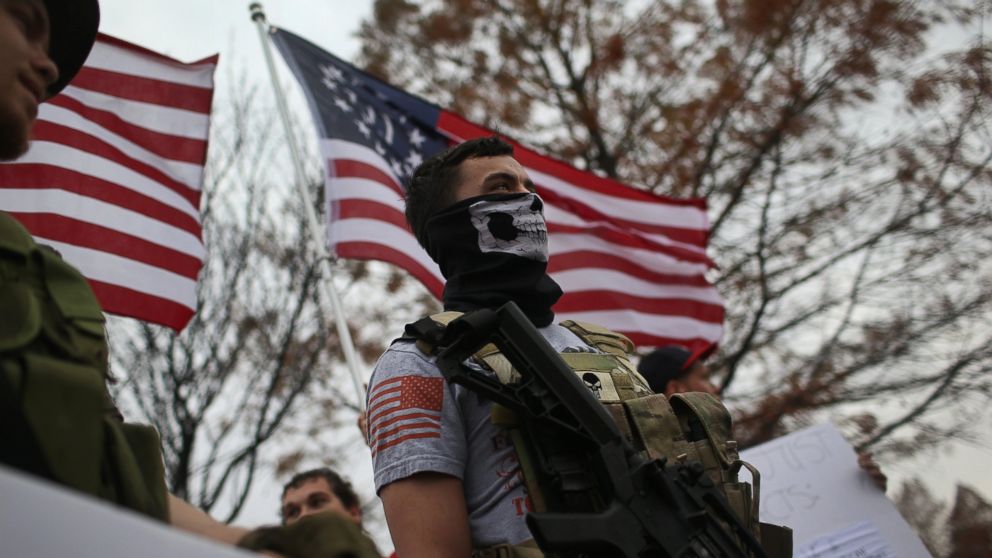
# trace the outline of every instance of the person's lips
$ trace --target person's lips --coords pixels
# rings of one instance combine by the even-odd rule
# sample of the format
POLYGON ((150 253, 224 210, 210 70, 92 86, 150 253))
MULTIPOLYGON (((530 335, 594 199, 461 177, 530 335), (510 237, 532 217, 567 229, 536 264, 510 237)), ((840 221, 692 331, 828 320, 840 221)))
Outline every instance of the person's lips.
POLYGON ((29 75, 22 75, 20 77, 20 81, 32 96, 36 108, 44 100, 45 88, 41 80, 34 79, 29 75))

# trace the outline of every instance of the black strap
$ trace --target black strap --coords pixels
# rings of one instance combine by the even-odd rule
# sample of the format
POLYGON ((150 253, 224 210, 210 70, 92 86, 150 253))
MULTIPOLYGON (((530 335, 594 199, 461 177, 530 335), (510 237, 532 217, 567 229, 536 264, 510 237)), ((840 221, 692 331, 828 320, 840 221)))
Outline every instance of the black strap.
POLYGON ((45 458, 40 445, 23 411, 22 402, 4 369, 0 369, 0 463, 7 465, 50 480, 56 480, 45 458))
POLYGON ((429 316, 417 321, 406 325, 404 329, 405 336, 400 339, 412 339, 426 342, 431 348, 432 354, 440 343, 446 327, 436 322, 429 316))

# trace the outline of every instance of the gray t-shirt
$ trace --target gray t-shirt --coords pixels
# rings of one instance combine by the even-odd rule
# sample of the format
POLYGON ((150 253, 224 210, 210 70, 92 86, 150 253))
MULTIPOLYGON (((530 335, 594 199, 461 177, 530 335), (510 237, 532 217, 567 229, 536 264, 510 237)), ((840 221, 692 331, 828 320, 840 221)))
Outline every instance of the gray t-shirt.
MULTIPOLYGON (((397 341, 385 352, 377 363, 370 382, 368 397, 368 428, 377 493, 384 485, 424 472, 442 473, 459 478, 463 483, 473 546, 482 547, 503 543, 516 544, 532 537, 525 523, 529 503, 516 453, 506 431, 492 424, 490 415, 492 403, 461 386, 446 383, 436 365, 434 358, 419 351, 413 342, 397 341)), ((589 346, 567 329, 554 325, 538 330, 557 352, 601 352, 589 346)), ((432 503, 424 502, 426 513, 432 503)), ((481 370, 476 364, 468 364, 477 370, 481 370)))

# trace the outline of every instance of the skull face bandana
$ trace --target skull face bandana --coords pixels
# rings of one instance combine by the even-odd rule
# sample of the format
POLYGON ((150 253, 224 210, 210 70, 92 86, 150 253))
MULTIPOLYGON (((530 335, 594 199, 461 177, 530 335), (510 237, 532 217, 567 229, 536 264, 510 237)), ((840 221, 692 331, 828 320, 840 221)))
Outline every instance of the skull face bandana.
POLYGON ((481 308, 496 308, 510 301, 514 301, 538 328, 550 325, 554 316, 551 307, 562 294, 561 288, 546 274, 548 255, 546 226, 543 216, 543 203, 535 193, 485 195, 460 201, 432 217, 426 225, 429 255, 439 264, 446 281, 443 297, 444 309, 465 312, 481 308))

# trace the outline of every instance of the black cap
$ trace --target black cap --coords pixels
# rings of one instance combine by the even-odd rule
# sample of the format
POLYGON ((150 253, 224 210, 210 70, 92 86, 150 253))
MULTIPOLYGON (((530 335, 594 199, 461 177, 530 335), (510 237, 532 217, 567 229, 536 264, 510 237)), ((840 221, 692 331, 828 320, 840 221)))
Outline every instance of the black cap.
POLYGON ((685 368, 687 362, 691 356, 691 352, 684 347, 677 345, 662 346, 642 358, 637 367, 639 372, 647 381, 652 390, 656 393, 663 393, 669 381, 680 377, 685 368))
POLYGON ((47 10, 50 23, 50 42, 49 55, 59 69, 59 78, 46 89, 48 97, 53 96, 63 89, 77 73, 88 56, 96 38, 100 18, 98 0, 42 0, 47 10))

